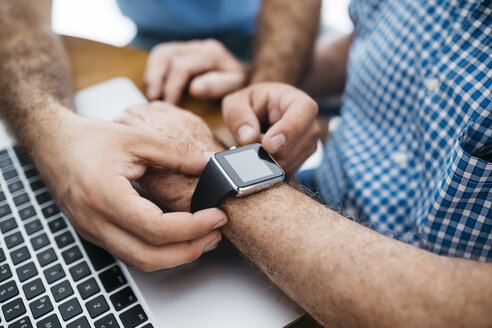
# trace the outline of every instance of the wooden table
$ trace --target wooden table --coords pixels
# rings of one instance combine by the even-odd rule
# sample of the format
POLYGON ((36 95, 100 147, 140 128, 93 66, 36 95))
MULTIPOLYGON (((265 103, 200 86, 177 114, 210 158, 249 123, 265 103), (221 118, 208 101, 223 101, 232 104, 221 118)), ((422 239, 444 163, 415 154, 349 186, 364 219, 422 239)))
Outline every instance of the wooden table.
MULTIPOLYGON (((143 93, 144 87, 142 77, 148 55, 146 52, 128 47, 122 48, 112 46, 88 40, 64 36, 62 37, 71 62, 74 79, 74 86, 76 91, 109 79, 120 76, 126 77, 133 81, 143 93)), ((220 109, 220 103, 215 101, 209 101, 197 100, 186 98, 179 106, 192 111, 204 118, 216 135, 228 144, 232 144, 233 140, 231 134, 225 127, 222 120, 220 109)), ((294 328, 311 328, 320 326, 311 318, 307 315, 290 327, 294 328)))

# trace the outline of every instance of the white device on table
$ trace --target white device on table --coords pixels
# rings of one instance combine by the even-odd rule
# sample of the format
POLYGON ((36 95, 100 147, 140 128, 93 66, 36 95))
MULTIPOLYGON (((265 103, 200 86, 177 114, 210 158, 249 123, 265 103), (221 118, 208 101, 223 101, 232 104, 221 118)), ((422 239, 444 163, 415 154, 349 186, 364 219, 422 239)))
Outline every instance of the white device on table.
MULTIPOLYGON (((2 124, 0 130, 0 167, 2 174, 0 178, 0 229, 2 237, 0 244, 0 327, 75 328, 95 327, 99 328, 120 327, 225 327, 283 327, 299 318, 304 312, 289 299, 253 265, 241 256, 239 252, 227 241, 223 241, 217 250, 205 254, 195 262, 175 268, 149 273, 142 272, 113 259, 109 254, 81 240, 64 215, 60 213, 29 159, 12 145, 16 143, 2 124)), ((112 120, 128 106, 148 102, 131 81, 125 78, 116 78, 78 92, 75 97, 76 110, 82 115, 104 120, 112 120)))

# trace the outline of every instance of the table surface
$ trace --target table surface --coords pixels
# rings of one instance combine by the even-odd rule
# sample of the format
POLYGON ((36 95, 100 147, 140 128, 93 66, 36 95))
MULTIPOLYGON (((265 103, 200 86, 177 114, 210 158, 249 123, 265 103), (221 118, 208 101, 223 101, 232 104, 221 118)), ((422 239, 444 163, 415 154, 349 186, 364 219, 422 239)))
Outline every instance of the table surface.
MULTIPOLYGON (((144 91, 144 85, 142 79, 148 53, 140 50, 127 47, 120 48, 97 42, 73 37, 63 36, 63 41, 67 50, 71 62, 75 91, 79 90, 115 77, 122 76, 126 77, 133 81, 142 92, 144 91)), ((187 109, 201 116, 207 123, 218 137, 228 144, 233 142, 231 134, 225 127, 222 120, 220 109, 220 102, 214 101, 207 101, 185 98, 180 105, 180 107, 187 109)), ((294 328, 311 328, 320 326, 311 318, 307 315, 290 327, 294 328)))

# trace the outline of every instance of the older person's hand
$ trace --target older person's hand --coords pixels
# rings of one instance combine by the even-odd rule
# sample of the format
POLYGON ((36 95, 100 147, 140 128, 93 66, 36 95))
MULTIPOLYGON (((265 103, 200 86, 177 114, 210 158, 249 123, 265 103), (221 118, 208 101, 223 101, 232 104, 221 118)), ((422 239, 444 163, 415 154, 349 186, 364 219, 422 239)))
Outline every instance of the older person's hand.
POLYGON ((162 99, 174 104, 178 103, 189 83, 188 92, 193 96, 199 98, 220 98, 244 86, 247 77, 245 67, 219 42, 213 39, 184 42, 172 42, 159 44, 153 48, 148 60, 144 76, 144 81, 147 87, 147 95, 151 100, 162 99))
POLYGON ((222 103, 223 117, 226 124, 240 145, 244 145, 256 142, 261 142, 264 148, 273 155, 286 173, 293 173, 316 149, 317 141, 319 137, 319 127, 316 118, 318 107, 314 100, 303 92, 289 85, 278 83, 256 83, 225 97, 222 103), (265 134, 261 132, 262 127, 266 130, 265 134))
MULTIPOLYGON (((169 138, 177 142, 192 144, 206 152, 218 152, 225 149, 215 138, 204 120, 192 113, 165 102, 156 101, 149 104, 132 106, 116 119, 117 122, 160 134, 163 139, 169 138)), ((151 196, 167 208, 177 211, 189 211, 192 194, 198 181, 197 177, 191 176, 172 170, 154 167, 147 170, 146 174, 138 182, 149 192, 151 196)))

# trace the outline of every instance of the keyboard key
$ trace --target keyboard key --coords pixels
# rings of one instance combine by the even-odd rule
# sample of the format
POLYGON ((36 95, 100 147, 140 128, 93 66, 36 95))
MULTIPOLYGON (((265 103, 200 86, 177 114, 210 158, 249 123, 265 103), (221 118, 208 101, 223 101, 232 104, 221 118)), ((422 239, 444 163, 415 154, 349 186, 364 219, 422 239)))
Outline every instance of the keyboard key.
POLYGON ((51 292, 56 302, 58 302, 66 298, 74 293, 74 292, 68 280, 65 280, 51 288, 51 292))
POLYGON ((26 309, 23 302, 20 297, 2 306, 2 311, 5 317, 6 321, 11 321, 25 313, 26 313, 26 309))
POLYGON ((84 300, 95 294, 99 292, 100 290, 94 278, 91 278, 77 285, 77 288, 81 296, 84 300))
POLYGON ((53 249, 51 248, 48 249, 42 252, 37 255, 38 260, 41 266, 45 266, 57 260, 57 257, 53 249))
POLYGON ((52 314, 44 319, 39 321, 36 325, 37 328, 62 328, 60 324, 59 320, 56 315, 57 314, 52 314))
POLYGON ((53 310, 53 306, 48 296, 44 296, 30 303, 29 307, 30 305, 31 312, 34 318, 37 319, 45 315, 53 310))
POLYGON ((27 247, 25 246, 24 246, 15 250, 10 253, 10 256, 14 265, 20 264, 21 263, 31 258, 31 256, 27 247))
POLYGON ((109 293, 122 286, 126 284, 128 282, 118 266, 114 266, 109 269, 99 274, 99 277, 103 286, 105 290, 109 293))
POLYGON ((91 328, 86 317, 81 317, 73 321, 69 324, 68 323, 67 328, 91 328))
POLYGON ((14 197, 13 198, 14 202, 16 206, 20 206, 30 201, 29 196, 25 193, 23 193, 14 197))
POLYGON ((15 283, 16 282, 12 280, 2 285, 0 285, 0 304, 6 301, 19 294, 19 291, 15 283))
POLYGON ((45 292, 45 288, 40 278, 38 278, 26 284, 23 286, 23 290, 25 295, 28 300, 33 298, 45 292))
POLYGON ((20 232, 16 232, 14 233, 9 235, 4 238, 6 246, 10 249, 24 242, 24 240, 21 233, 20 232))
POLYGON ((137 326, 146 321, 147 321, 148 318, 143 309, 140 305, 138 305, 134 307, 121 314, 120 315, 120 319, 123 324, 125 328, 133 328, 137 326))
POLYGON ((17 275, 20 281, 22 282, 27 280, 33 277, 38 274, 38 272, 34 263, 30 262, 16 269, 17 275))
POLYGON ((10 183, 8 186, 9 191, 12 193, 14 193, 20 190, 23 190, 24 188, 24 187, 21 181, 17 181, 10 183))
POLYGON ((95 322, 95 327, 98 328, 118 328, 120 327, 116 320, 116 319, 113 314, 110 314, 100 319, 95 322))
POLYGON ((57 264, 47 269, 43 272, 48 283, 50 284, 64 277, 65 277, 65 273, 61 265, 57 264))
POLYGON ((38 219, 36 219, 26 224, 25 225, 25 229, 27 234, 30 235, 35 233, 43 229, 43 227, 40 220, 38 219))
POLYGON ((145 325, 140 328, 154 328, 152 324, 149 323, 145 325))
POLYGON ((36 181, 32 181, 30 184, 32 190, 35 191, 43 188, 46 187, 45 183, 41 180, 34 180, 36 181))
POLYGON ((15 322, 9 325, 8 328, 31 328, 33 327, 29 318, 29 317, 26 316, 15 322))
POLYGON ((9 158, 8 157, 0 159, 0 168, 3 169, 7 167, 8 166, 12 165, 12 160, 9 158))
POLYGON ((0 159, 0 168, 3 169, 11 165, 12 165, 12 160, 9 158, 8 157, 0 159))
POLYGON ((74 241, 74 239, 71 232, 69 231, 67 231, 61 234, 56 237, 55 238, 56 243, 60 249, 65 247, 73 243, 74 241))
POLYGON ((116 293, 111 296, 110 297, 111 302, 116 310, 119 311, 123 309, 137 301, 137 299, 135 295, 130 287, 127 287, 116 293))
POLYGON ((59 306, 59 310, 61 314, 64 321, 67 321, 81 313, 82 311, 80 304, 76 298, 72 298, 72 299, 64 303, 59 306))
POLYGON ((91 326, 89 324, 89 322, 86 317, 81 317, 71 322, 67 325, 67 328, 91 328, 91 326))
POLYGON ((78 281, 83 278, 84 278, 90 274, 90 270, 86 262, 82 262, 78 264, 69 269, 71 275, 74 281, 78 281))
POLYGON ((4 281, 9 278, 12 277, 12 273, 8 264, 6 263, 1 265, 0 266, 0 282, 4 281))
POLYGON ((6 181, 7 181, 14 178, 18 176, 18 174, 14 167, 11 169, 4 171, 3 172, 3 176, 5 180, 6 181))
POLYGON ((50 244, 50 242, 46 234, 44 233, 41 234, 33 238, 31 238, 31 244, 34 249, 34 250, 38 250, 50 244))
POLYGON ((82 254, 78 246, 73 246, 73 247, 61 253, 64 259, 66 264, 68 265, 82 258, 82 254))
POLYGON ((103 249, 92 244, 82 239, 81 240, 84 248, 95 270, 98 271, 112 264, 116 263, 116 262, 113 256, 103 249))
POLYGON ((16 222, 14 218, 11 217, 0 222, 0 231, 4 234, 18 227, 16 222))
POLYGON ((7 149, 4 149, 0 150, 0 157, 8 157, 8 151, 7 149))
POLYGON ((37 171, 33 166, 32 168, 27 169, 24 173, 27 179, 29 179, 39 175, 37 171))
POLYGON ((4 252, 0 247, 0 263, 6 260, 6 257, 4 252))
POLYGON ((36 214, 35 210, 33 206, 29 206, 20 210, 19 211, 19 216, 20 216, 22 220, 26 220, 36 215, 36 214))
POLYGON ((56 204, 51 204, 42 209, 43 214, 45 218, 49 218, 59 213, 60 213, 60 211, 56 204))
POLYGON ((0 206, 0 218, 2 218, 10 214, 11 212, 11 210, 8 204, 7 204, 0 206))
POLYGON ((67 227, 67 225, 63 217, 59 217, 59 218, 52 220, 48 225, 52 233, 55 233, 67 227))
POLYGON ((5 200, 6 198, 4 193, 1 191, 0 192, 0 202, 6 201, 5 200))
POLYGON ((38 202, 38 204, 42 205, 43 204, 53 199, 48 191, 44 191, 46 192, 41 193, 36 196, 36 198, 38 202))
POLYGON ((86 307, 88 312, 91 317, 91 318, 95 318, 109 310, 109 307, 106 301, 102 295, 101 295, 86 303, 86 307))
POLYGON ((25 149, 20 146, 16 145, 14 148, 15 153, 18 159, 20 164, 23 166, 30 164, 32 162, 28 154, 25 149))

